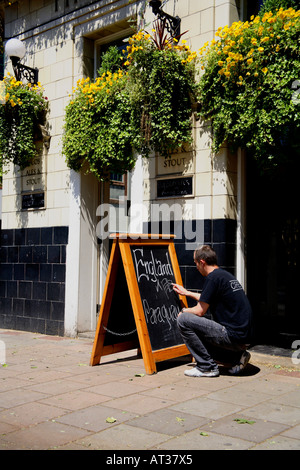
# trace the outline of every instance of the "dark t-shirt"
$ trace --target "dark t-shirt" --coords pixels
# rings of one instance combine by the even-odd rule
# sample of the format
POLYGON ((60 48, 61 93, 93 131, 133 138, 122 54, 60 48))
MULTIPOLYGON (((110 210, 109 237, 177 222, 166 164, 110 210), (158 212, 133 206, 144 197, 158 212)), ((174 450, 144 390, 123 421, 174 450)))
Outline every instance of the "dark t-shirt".
POLYGON ((250 304, 242 287, 232 274, 218 267, 206 277, 200 300, 209 304, 211 313, 215 321, 226 327, 229 337, 234 341, 241 343, 247 343, 251 341, 252 325, 252 310, 250 304))

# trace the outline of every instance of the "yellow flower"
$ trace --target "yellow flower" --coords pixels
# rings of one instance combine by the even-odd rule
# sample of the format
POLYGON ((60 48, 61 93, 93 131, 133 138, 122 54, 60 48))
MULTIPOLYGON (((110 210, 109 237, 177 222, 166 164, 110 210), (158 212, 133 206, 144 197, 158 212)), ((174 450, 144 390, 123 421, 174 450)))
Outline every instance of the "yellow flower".
POLYGON ((264 48, 262 47, 258 47, 258 51, 261 52, 265 51, 264 50, 264 48))
POLYGON ((273 15, 274 14, 270 11, 268 12, 266 12, 263 17, 262 20, 264 22, 268 21, 268 19, 270 19, 273 15))
POLYGON ((255 45, 257 44, 257 39, 256 38, 252 38, 251 41, 252 44, 255 45))
POLYGON ((266 74, 268 70, 267 66, 266 68, 265 66, 262 70, 263 73, 266 74))
POLYGON ((252 57, 251 59, 250 57, 248 60, 247 58, 247 63, 250 65, 253 61, 252 57))

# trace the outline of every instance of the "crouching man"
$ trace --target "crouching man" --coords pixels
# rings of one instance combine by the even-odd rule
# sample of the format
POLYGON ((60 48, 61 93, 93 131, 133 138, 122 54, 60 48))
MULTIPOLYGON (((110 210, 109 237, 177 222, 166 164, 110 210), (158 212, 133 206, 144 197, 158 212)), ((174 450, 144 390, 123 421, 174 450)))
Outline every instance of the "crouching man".
POLYGON ((250 358, 250 353, 246 350, 251 341, 252 329, 252 309, 243 288, 233 275, 218 267, 216 253, 207 244, 194 251, 194 261, 200 274, 205 277, 202 294, 192 292, 177 284, 173 284, 173 288, 176 293, 189 297, 197 301, 196 306, 189 308, 183 308, 178 317, 177 323, 184 342, 197 363, 194 368, 185 371, 185 375, 192 377, 217 377, 219 373, 217 362, 229 362, 234 365, 229 369, 229 373, 235 375, 240 373, 246 366, 250 358), (206 318, 205 314, 209 310, 213 319, 206 318))

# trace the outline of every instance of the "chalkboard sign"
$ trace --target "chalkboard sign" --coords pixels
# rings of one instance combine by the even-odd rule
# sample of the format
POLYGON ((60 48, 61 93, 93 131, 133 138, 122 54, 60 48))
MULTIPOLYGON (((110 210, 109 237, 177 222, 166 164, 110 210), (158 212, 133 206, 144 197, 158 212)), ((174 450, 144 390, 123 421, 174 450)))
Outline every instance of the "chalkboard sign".
POLYGON ((104 346, 131 341, 135 341, 134 345, 138 347, 138 340, 136 327, 127 284, 123 264, 119 261, 117 270, 114 294, 112 298, 109 316, 107 321, 106 332, 104 342, 104 346))
POLYGON ((185 297, 179 298, 172 288, 172 282, 182 283, 172 235, 139 235, 138 239, 133 234, 115 235, 113 244, 104 291, 93 348, 90 364, 94 366, 100 362, 102 356, 138 347, 143 356, 146 372, 150 374, 156 372, 156 362, 190 354, 184 343, 177 326, 177 316, 182 307, 188 305, 185 297))
POLYGON ((172 283, 176 282, 170 258, 168 247, 159 245, 141 246, 131 245, 131 251, 137 280, 145 317, 150 339, 152 350, 158 350, 167 347, 177 345, 182 343, 182 338, 177 326, 177 317, 182 307, 178 295, 174 292, 172 283))

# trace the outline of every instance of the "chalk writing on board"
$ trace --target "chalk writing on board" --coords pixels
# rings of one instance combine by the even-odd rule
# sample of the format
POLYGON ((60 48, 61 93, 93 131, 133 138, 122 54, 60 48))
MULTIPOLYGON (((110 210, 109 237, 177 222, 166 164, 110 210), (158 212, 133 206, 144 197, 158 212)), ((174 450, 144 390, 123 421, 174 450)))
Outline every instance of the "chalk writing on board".
MULTIPOLYGON (((174 282, 174 274, 169 255, 168 249, 156 247, 152 249, 149 247, 140 247, 132 249, 132 252, 136 275, 139 286, 146 322, 149 328, 161 325, 164 329, 164 341, 169 341, 169 332, 177 338, 177 318, 181 308, 177 298, 174 294, 172 283, 174 282)), ((156 329, 153 334, 149 331, 151 339, 158 341, 157 336, 160 331, 156 329)), ((177 339, 173 339, 170 341, 177 341, 177 339)))
POLYGON ((167 279, 165 279, 165 275, 173 275, 173 271, 171 265, 168 252, 166 255, 166 262, 164 263, 160 260, 155 258, 153 251, 154 250, 150 250, 150 260, 144 260, 144 248, 133 249, 133 252, 138 284, 143 277, 148 281, 155 283, 156 291, 163 290, 163 283, 166 283, 167 279))
POLYGON ((154 308, 149 306, 147 299, 143 299, 143 306, 146 319, 146 322, 152 325, 156 325, 159 323, 167 323, 170 330, 172 329, 172 322, 176 321, 180 310, 178 306, 172 305, 167 305, 163 304, 162 306, 154 308))

